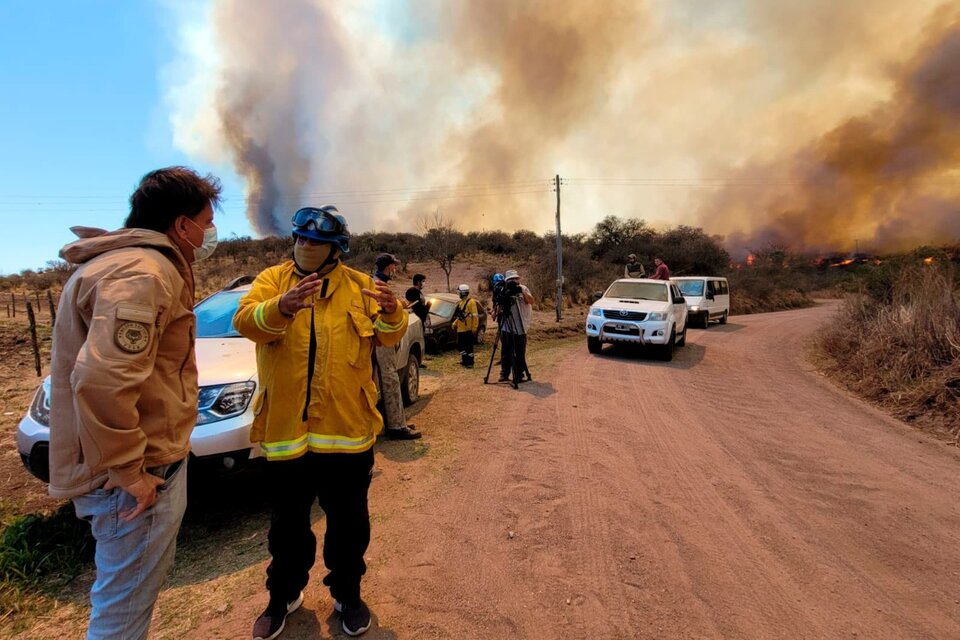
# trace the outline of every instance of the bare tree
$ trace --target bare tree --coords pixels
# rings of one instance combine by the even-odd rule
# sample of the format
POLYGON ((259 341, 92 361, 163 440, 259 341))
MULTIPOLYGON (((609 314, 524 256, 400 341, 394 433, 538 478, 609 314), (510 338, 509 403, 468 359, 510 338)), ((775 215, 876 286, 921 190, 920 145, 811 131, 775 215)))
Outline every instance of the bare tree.
POLYGON ((464 235, 456 230, 452 221, 444 216, 438 208, 434 213, 423 216, 419 221, 418 225, 424 237, 424 246, 423 250, 426 257, 435 261, 445 273, 447 284, 447 292, 451 291, 450 277, 454 263, 464 246, 464 235))

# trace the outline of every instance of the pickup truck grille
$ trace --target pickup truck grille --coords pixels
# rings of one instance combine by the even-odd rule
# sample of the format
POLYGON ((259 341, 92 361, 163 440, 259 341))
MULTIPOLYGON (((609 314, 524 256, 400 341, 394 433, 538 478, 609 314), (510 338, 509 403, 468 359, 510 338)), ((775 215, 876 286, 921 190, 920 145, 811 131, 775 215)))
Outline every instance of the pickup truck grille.
POLYGON ((608 319, 613 319, 639 321, 643 321, 647 314, 644 312, 629 311, 609 310, 603 310, 604 317, 608 319))

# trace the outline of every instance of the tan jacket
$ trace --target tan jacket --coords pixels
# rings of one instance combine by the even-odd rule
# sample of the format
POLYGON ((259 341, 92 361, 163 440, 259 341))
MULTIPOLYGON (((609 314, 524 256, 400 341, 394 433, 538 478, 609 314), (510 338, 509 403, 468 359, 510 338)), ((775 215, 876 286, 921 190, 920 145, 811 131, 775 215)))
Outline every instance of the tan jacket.
POLYGON ((61 249, 61 258, 80 266, 63 287, 53 337, 51 384, 50 496, 64 498, 81 495, 102 486, 108 478, 123 487, 134 482, 144 468, 171 463, 188 456, 189 438, 197 417, 198 386, 195 353, 194 283, 190 265, 165 234, 141 229, 126 229, 77 240, 61 249))

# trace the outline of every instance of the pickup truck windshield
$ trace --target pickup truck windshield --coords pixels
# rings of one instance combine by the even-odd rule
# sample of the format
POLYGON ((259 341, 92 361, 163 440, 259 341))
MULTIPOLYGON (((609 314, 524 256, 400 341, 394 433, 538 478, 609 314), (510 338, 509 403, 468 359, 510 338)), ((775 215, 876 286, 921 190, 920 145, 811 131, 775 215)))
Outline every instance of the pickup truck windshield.
POLYGON ((668 301, 668 293, 666 284, 654 283, 620 282, 616 282, 605 292, 605 297, 610 298, 646 300, 664 302, 668 301))

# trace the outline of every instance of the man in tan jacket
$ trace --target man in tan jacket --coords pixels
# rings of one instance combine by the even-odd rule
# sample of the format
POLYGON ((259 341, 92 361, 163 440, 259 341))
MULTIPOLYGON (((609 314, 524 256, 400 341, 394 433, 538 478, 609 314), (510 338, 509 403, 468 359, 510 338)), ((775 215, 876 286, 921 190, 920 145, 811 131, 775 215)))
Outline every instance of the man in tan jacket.
POLYGON ((61 257, 79 266, 64 287, 54 328, 51 383, 50 495, 73 500, 78 517, 89 521, 95 538, 97 577, 91 591, 91 614, 87 640, 146 638, 156 597, 174 557, 176 537, 186 505, 186 459, 197 414, 198 383, 194 347, 195 332, 193 262, 211 254, 217 242, 212 209, 219 202, 220 186, 216 178, 202 176, 182 166, 148 172, 130 198, 131 210, 123 229, 108 233, 101 230, 80 229, 81 239, 62 248, 61 257))

